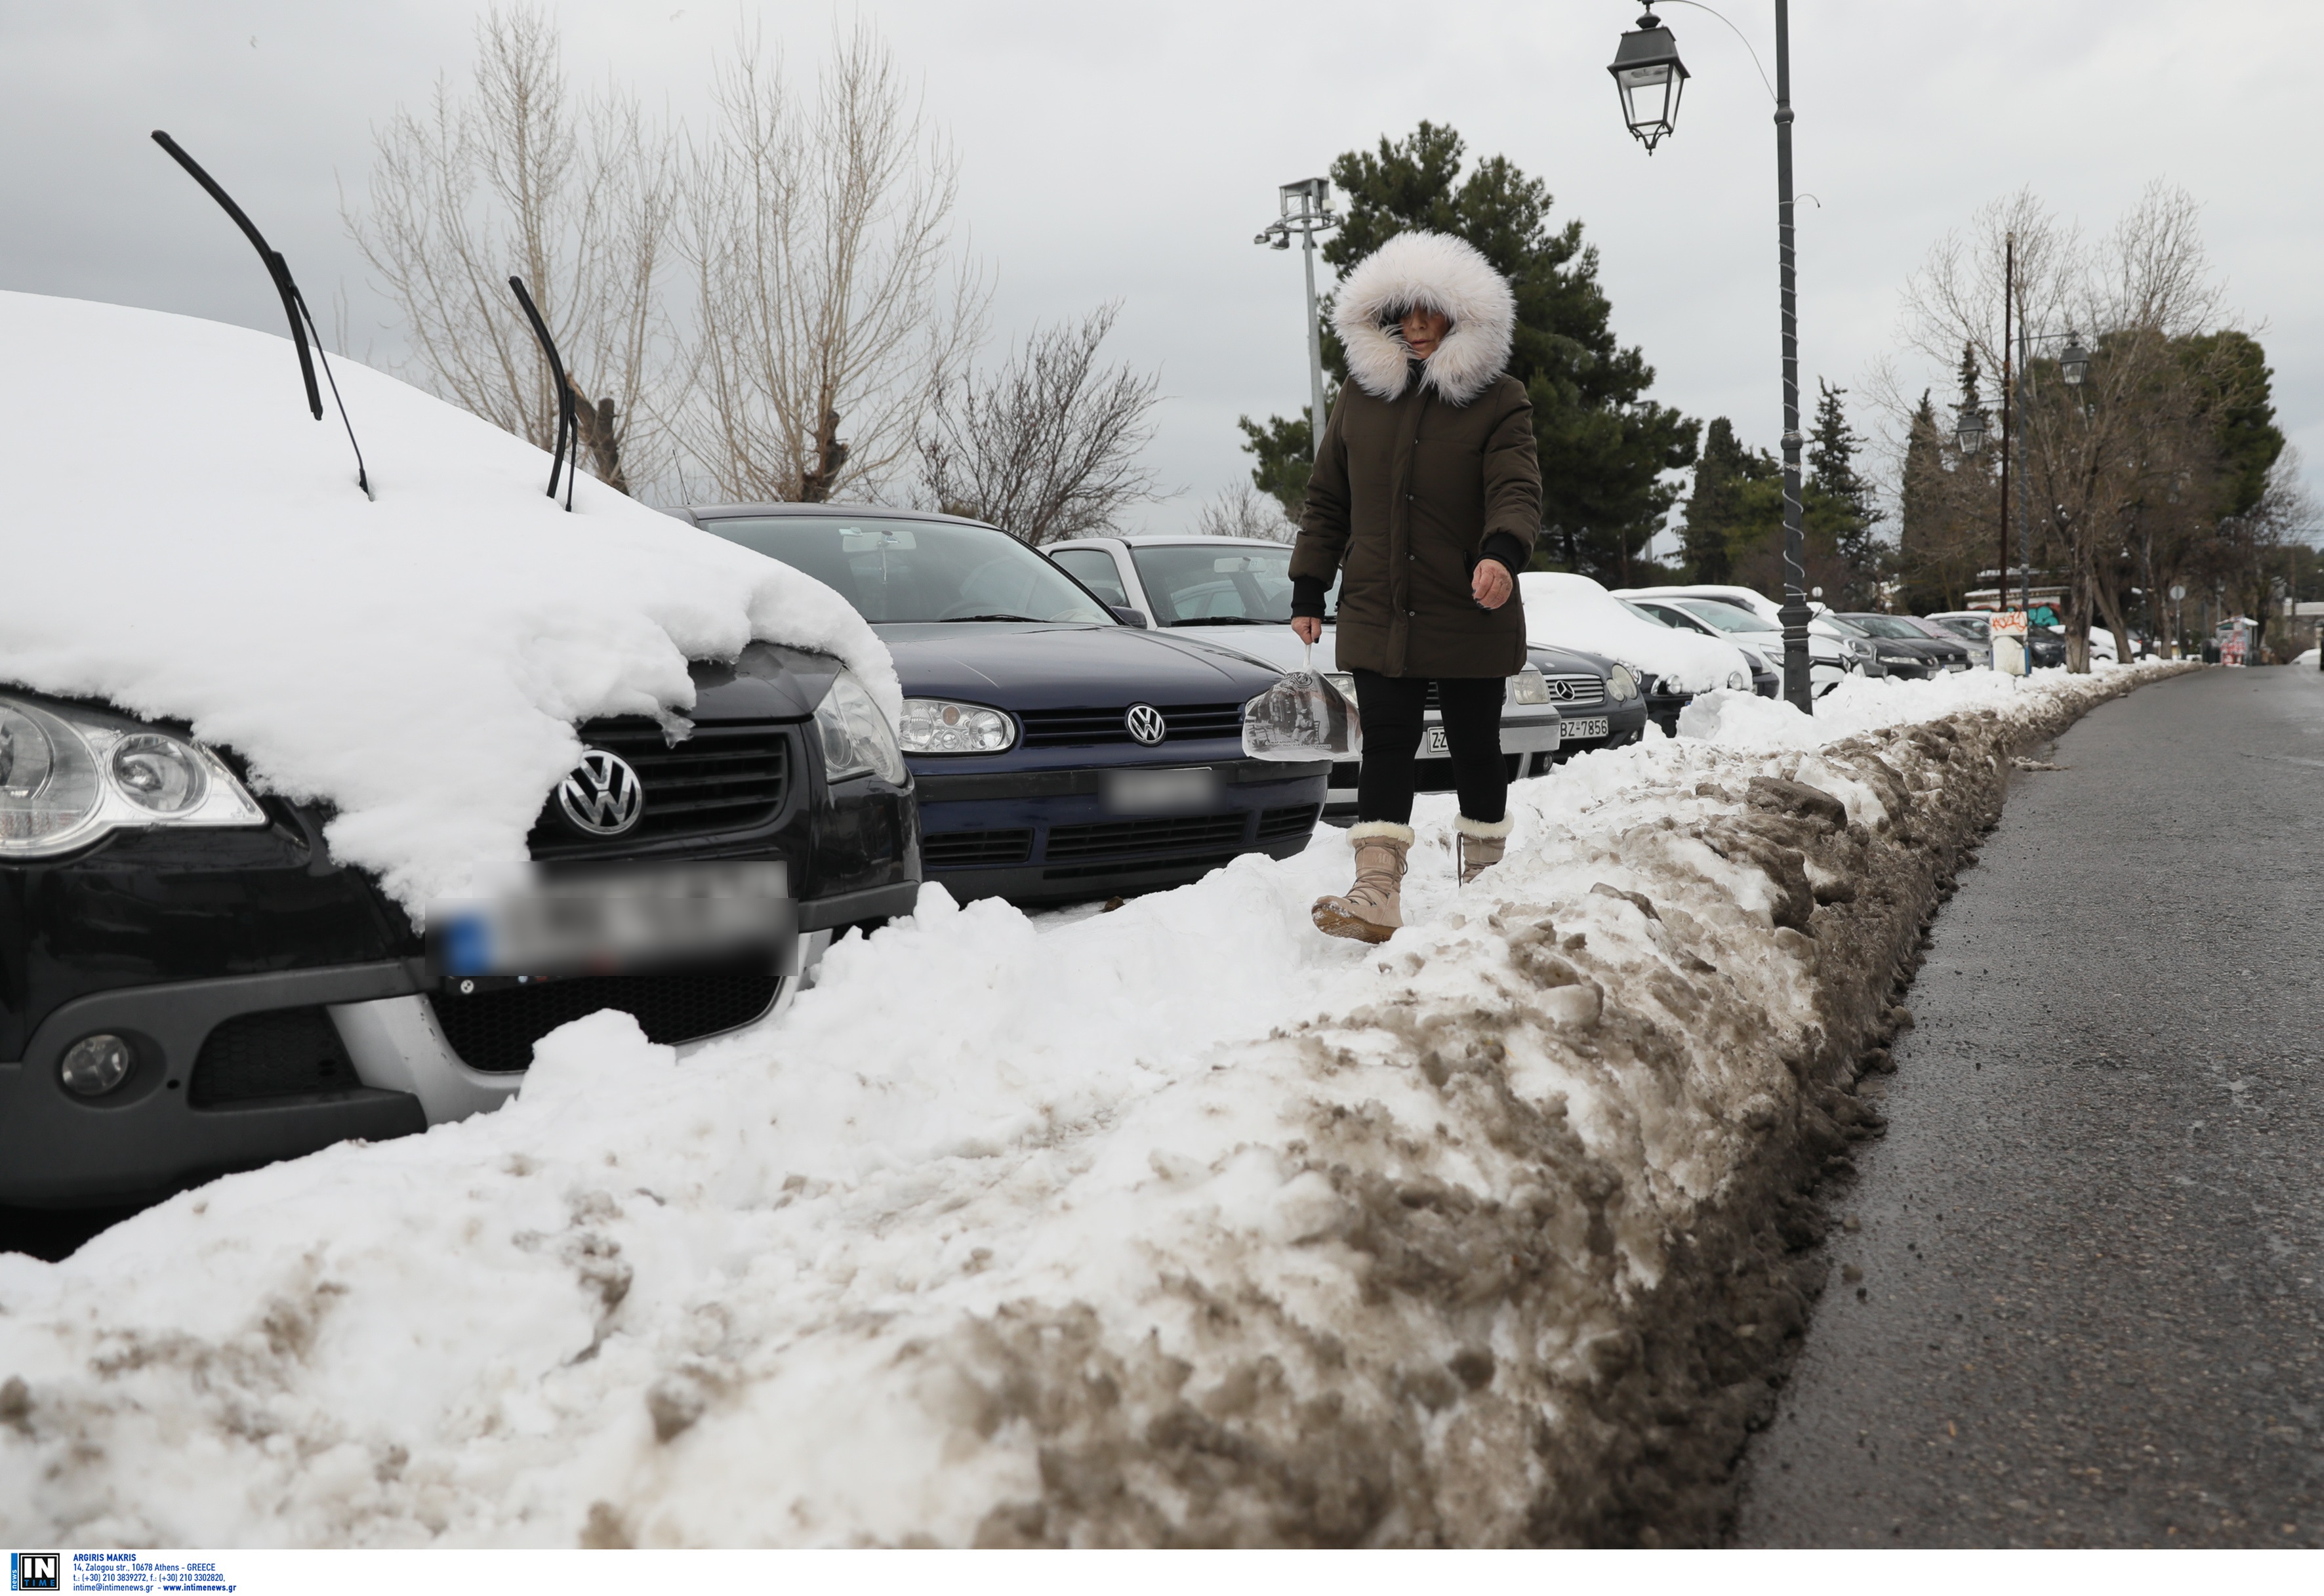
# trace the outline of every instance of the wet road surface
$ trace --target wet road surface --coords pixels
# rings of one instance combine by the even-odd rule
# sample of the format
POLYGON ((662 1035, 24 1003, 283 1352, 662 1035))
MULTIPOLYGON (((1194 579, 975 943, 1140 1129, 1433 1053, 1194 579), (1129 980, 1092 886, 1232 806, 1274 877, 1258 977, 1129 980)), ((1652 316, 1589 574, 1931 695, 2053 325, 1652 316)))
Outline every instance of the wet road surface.
POLYGON ((2279 668, 2207 672, 2148 687, 2096 710, 2039 757, 2066 769, 2016 774, 2004 817, 1938 921, 1885 1090, 1887 1137, 1858 1149, 1860 1175, 1837 1199, 1831 1278, 1774 1422, 1748 1453, 1736 1539, 1757 1545, 2317 1545, 2324 1543, 2324 676, 2279 668))

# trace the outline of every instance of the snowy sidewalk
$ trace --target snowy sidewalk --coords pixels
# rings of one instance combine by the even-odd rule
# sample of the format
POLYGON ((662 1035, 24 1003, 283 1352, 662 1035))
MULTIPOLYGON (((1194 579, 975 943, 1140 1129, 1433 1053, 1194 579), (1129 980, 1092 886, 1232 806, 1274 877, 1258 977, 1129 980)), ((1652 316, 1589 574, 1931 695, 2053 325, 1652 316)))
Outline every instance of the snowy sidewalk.
POLYGON ((1690 712, 1693 735, 1587 757, 1513 790, 1510 859, 1465 894, 1452 887, 1449 799, 1423 805, 1404 933, 1379 949, 1323 938, 1306 922, 1312 898, 1346 885, 1346 843, 1333 831, 1290 862, 1243 858, 1197 884, 1044 931, 1010 907, 925 895, 917 919, 834 948, 819 983, 779 1019, 678 1060, 608 1011, 546 1039, 521 1100, 493 1116, 218 1181, 116 1227, 60 1266, 0 1257, 0 1526, 71 1544, 816 1544, 1007 1541, 1509 1543, 1566 1537, 1621 1512, 1598 1460, 1656 1422, 1637 1314, 1716 1264, 1711 1224, 1821 1110, 1803 1073, 1838 1046, 1829 976, 1869 955, 1832 927, 1871 923, 1959 808, 1998 791, 1988 744, 2151 675, 2144 668, 2092 678, 1849 684, 1806 720, 1769 701, 1725 695, 1690 712), (1942 735, 1882 730, 1953 716, 1942 735))

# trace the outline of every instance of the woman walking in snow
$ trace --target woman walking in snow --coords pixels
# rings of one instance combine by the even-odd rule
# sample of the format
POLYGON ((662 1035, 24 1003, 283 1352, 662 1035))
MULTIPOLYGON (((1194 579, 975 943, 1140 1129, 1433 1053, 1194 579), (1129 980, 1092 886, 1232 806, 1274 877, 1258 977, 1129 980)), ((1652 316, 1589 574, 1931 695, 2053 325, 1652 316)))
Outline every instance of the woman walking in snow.
POLYGON ((1387 242, 1345 280, 1333 318, 1350 370, 1319 443, 1290 569, 1295 585, 1292 626, 1305 642, 1318 640, 1327 587, 1340 575, 1335 657, 1355 681, 1363 740, 1351 889, 1314 905, 1314 923, 1329 934, 1379 943, 1401 926, 1400 901, 1427 687, 1435 683, 1459 796, 1460 878, 1464 884, 1500 858, 1508 835, 1506 769, 1499 740, 1506 678, 1526 664, 1526 627, 1514 577, 1527 562, 1541 521, 1541 485, 1529 403, 1523 386, 1505 372, 1516 315, 1512 290, 1475 248, 1451 235, 1407 232, 1387 242))

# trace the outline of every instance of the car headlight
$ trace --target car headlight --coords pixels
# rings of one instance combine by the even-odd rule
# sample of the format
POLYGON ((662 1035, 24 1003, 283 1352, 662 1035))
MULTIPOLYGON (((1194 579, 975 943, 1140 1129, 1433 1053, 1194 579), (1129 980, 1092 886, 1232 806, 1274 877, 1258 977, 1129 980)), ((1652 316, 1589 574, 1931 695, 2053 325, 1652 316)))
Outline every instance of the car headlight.
POLYGON ((1333 686, 1352 705, 1358 702, 1355 682, 1351 673, 1325 672, 1323 678, 1333 686))
POLYGON ((1017 740, 1014 718, 1002 712, 982 706, 942 700, 911 698, 906 700, 898 740, 907 752, 932 754, 987 753, 1006 751, 1017 740))
POLYGON ((1729 690, 1747 691, 1750 689, 1751 682, 1748 674, 1739 669, 1729 672, 1726 679, 1726 686, 1729 690))
POLYGON ((814 718, 821 737, 827 782, 871 773, 899 786, 907 782, 908 771, 885 718, 864 688, 850 672, 836 674, 831 687, 816 710, 814 718))
POLYGON ((1634 674, 1626 666, 1616 664, 1611 667, 1609 680, 1609 697, 1616 702, 1626 702, 1637 699, 1640 695, 1640 687, 1634 674))
POLYGON ((1845 647, 1850 653, 1860 657, 1870 658, 1877 657, 1877 650, 1868 640, 1856 639, 1843 639, 1845 647))
POLYGON ((105 715, 0 697, 0 857, 32 858, 69 852, 114 830, 170 826, 249 826, 267 824, 263 809, 214 753, 204 747, 105 715))
POLYGON ((1508 697, 1510 703, 1524 706, 1538 706, 1552 703, 1552 697, 1547 682, 1537 668, 1528 664, 1508 678, 1508 697))

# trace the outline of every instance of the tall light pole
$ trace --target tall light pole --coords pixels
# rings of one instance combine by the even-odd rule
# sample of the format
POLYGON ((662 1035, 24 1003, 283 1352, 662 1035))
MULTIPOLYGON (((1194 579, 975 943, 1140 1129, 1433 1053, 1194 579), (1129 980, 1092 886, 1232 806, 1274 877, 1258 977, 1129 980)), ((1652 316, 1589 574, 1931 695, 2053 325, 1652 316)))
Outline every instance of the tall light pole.
POLYGON ((1307 337, 1311 382, 1311 451, 1319 449, 1326 419, 1320 321, 1315 279, 1315 235, 1337 226, 1342 219, 1329 208, 1330 183, 1319 176, 1279 187, 1279 217, 1255 237, 1254 243, 1279 250, 1287 250, 1293 232, 1302 236, 1305 258, 1307 337))
MULTIPOLYGON (((1775 0, 1776 78, 1775 86, 1777 168, 1783 432, 1785 601, 1779 613, 1784 629, 1785 697, 1803 713, 1812 713, 1807 627, 1812 617, 1807 603, 1802 520, 1802 453, 1804 440, 1800 430, 1792 130, 1794 118, 1789 96, 1788 0, 1775 0)), ((1684 83, 1690 75, 1677 55, 1674 37, 1649 8, 1620 40, 1617 58, 1609 68, 1621 98, 1626 123, 1649 152, 1673 131, 1684 83)), ((1670 3, 1694 4, 1696 0, 1666 0, 1670 3)))

